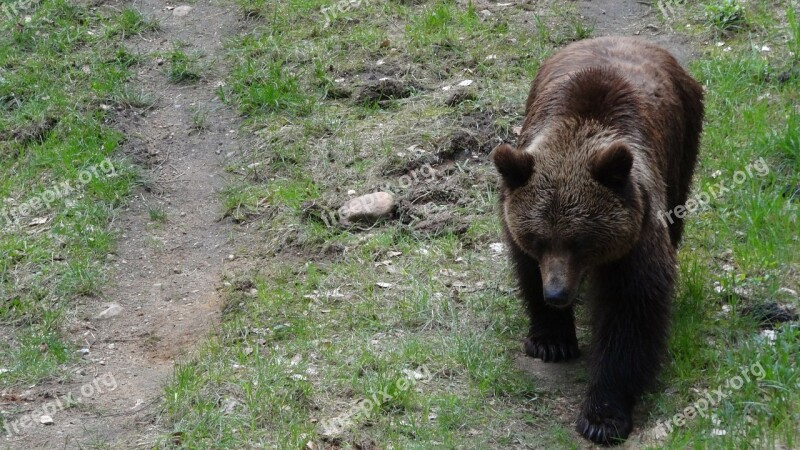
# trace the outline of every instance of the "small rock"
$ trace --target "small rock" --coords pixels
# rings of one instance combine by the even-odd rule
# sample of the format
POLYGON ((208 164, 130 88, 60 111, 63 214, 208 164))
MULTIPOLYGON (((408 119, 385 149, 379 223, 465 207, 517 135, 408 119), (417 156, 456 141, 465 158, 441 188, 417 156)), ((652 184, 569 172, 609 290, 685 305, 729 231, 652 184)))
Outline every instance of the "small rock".
POLYGON ((296 354, 290 361, 290 366, 296 366, 301 362, 303 358, 301 354, 296 354))
POLYGON ((422 373, 414 370, 408 369, 403 369, 402 371, 405 376, 409 379, 414 380, 421 380, 425 378, 425 375, 422 373))
POLYGON ((173 16, 178 17, 182 17, 187 16, 192 10, 194 8, 188 5, 180 5, 182 6, 175 7, 173 11, 173 16))
POLYGON ((234 412, 237 407, 239 404, 238 400, 232 399, 228 399, 225 403, 221 409, 221 411, 223 415, 228 415, 234 412))
POLYGON ((789 288, 783 287, 781 287, 778 291, 778 292, 788 294, 792 296, 797 297, 798 295, 797 291, 794 290, 789 288))
POLYGON ((120 314, 124 309, 118 304, 112 303, 104 310, 97 315, 95 319, 108 319, 116 316, 120 314))
POLYGON ((491 243, 489 247, 496 254, 500 254, 504 252, 505 251, 505 247, 504 243, 500 242, 496 242, 498 243, 491 243))
POLYGON ((48 415, 44 415, 40 417, 40 423, 44 425, 53 425, 54 423, 54 421, 52 417, 48 415))
POLYGON ((374 222, 381 218, 391 215, 395 207, 395 198, 391 193, 385 192, 376 192, 351 199, 345 203, 338 211, 341 223, 346 225, 355 222, 374 222))
POLYGON ((775 330, 769 329, 765 329, 760 332, 760 336, 764 337, 768 342, 774 342, 776 339, 777 335, 775 330))

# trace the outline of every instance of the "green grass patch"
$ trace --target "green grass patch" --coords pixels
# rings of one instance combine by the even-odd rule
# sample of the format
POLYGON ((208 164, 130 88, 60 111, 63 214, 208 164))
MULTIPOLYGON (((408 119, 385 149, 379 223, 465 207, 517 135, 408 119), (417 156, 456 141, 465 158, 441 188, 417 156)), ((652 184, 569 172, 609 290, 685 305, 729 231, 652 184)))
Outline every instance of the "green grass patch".
POLYGON ((140 57, 128 53, 121 44, 126 36, 153 31, 158 25, 132 10, 89 9, 70 2, 57 0, 39 3, 12 20, 3 15, 0 19, 0 184, 0 230, 0 331, 3 341, 0 347, 0 388, 35 383, 49 377, 69 377, 64 368, 75 356, 75 349, 63 339, 65 317, 77 297, 97 295, 104 282, 104 258, 114 250, 114 237, 108 230, 109 221, 137 179, 132 166, 117 153, 123 136, 108 126, 110 106, 139 108, 149 101, 123 86, 140 57))

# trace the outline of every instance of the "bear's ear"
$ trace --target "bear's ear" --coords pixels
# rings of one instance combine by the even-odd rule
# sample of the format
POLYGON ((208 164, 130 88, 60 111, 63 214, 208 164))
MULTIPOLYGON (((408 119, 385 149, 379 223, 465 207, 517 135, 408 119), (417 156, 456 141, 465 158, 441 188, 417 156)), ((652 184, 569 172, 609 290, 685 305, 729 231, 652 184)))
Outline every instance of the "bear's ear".
POLYGON ((630 173, 633 163, 633 155, 628 146, 621 142, 615 142, 608 147, 596 153, 592 158, 589 165, 589 169, 594 179, 601 184, 615 191, 621 191, 627 184, 630 177, 630 173))
POLYGON ((508 187, 513 190, 525 185, 533 173, 534 165, 533 157, 527 153, 519 151, 509 144, 503 143, 494 148, 489 156, 508 187))

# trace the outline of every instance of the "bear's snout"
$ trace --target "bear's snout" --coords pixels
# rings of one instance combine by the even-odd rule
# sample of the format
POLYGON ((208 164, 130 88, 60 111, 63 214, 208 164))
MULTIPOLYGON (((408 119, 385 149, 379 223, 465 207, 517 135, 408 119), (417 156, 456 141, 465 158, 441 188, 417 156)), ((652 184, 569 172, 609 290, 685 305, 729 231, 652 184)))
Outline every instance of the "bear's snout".
POLYGON ((543 294, 544 301, 548 304, 555 307, 567 307, 571 305, 577 294, 578 286, 580 283, 580 274, 576 267, 572 263, 570 255, 563 255, 549 254, 542 258, 540 262, 540 267, 542 276, 543 294))
POLYGON ((569 294, 567 290, 564 286, 557 286, 553 287, 544 289, 544 298, 547 303, 553 306, 563 307, 569 305, 570 301, 569 294))

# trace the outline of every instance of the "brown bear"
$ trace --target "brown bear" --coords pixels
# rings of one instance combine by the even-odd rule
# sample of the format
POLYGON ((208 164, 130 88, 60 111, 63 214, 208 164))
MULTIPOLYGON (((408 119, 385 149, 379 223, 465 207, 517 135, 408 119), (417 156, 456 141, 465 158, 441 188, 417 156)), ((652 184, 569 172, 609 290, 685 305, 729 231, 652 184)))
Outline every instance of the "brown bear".
POLYGON ((682 218, 666 222, 660 215, 686 202, 697 155, 703 115, 703 89, 666 50, 636 38, 604 37, 572 43, 542 64, 529 92, 524 123, 516 147, 502 143, 492 151, 491 158, 501 176, 499 191, 500 215, 505 238, 530 320, 530 330, 523 344, 527 355, 549 362, 569 360, 579 355, 572 307, 584 280, 593 331, 588 392, 576 428, 587 439, 606 446, 626 439, 632 428, 632 407, 644 391, 655 379, 666 350, 676 266, 676 250, 682 235, 682 218))

